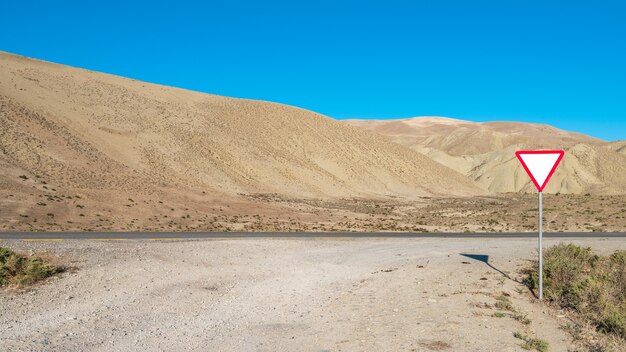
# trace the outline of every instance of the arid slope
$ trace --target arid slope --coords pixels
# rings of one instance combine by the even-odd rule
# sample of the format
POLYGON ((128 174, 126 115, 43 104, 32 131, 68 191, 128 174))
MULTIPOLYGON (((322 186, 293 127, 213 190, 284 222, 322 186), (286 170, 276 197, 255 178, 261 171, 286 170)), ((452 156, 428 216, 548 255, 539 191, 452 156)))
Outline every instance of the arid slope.
POLYGON ((555 193, 573 193, 626 194, 626 149, 623 142, 610 143, 581 134, 564 131, 547 125, 511 122, 499 122, 477 123, 441 117, 420 117, 407 119, 379 121, 373 120, 347 120, 346 123, 376 132, 389 137, 396 142, 409 147, 433 159, 470 177, 485 189, 497 193, 527 191, 534 189, 514 156, 515 149, 566 149, 566 155, 561 166, 556 173, 546 192, 555 193))
MULTIPOLYGON (((160 185, 179 185, 232 195, 240 193, 275 193, 306 197, 364 196, 372 197, 391 196, 411 197, 434 194, 472 195, 480 191, 465 177, 385 138, 346 125, 310 111, 273 103, 221 97, 146 83, 114 76, 39 61, 0 52, 0 161, 6 166, 49 178, 60 186, 90 189, 135 190, 160 185)), ((14 177, 4 170, 0 178, 14 177)))

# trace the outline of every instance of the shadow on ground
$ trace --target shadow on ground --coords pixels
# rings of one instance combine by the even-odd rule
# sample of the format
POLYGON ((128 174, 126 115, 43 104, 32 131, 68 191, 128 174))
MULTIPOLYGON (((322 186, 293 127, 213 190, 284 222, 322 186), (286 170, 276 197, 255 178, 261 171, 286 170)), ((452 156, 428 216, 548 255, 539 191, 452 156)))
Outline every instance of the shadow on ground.
POLYGON ((485 263, 488 266, 494 270, 498 272, 508 279, 520 284, 524 284, 523 282, 517 279, 513 278, 507 273, 495 267, 490 263, 489 262, 489 257, 488 255, 480 254, 476 254, 460 253, 460 255, 465 257, 485 263))

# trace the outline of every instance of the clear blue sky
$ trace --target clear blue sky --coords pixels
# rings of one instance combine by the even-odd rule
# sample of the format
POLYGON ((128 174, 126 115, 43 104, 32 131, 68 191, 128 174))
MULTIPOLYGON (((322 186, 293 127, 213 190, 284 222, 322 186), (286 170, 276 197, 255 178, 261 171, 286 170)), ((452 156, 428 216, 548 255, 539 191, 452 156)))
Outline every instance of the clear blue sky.
POLYGON ((626 6, 623 1, 535 1, 529 0, 467 1, 296 1, 182 1, 65 1, 6 1, 1 5, 0 50, 158 83, 223 95, 275 101, 309 109, 337 118, 396 118, 423 115, 438 115, 478 121, 511 120, 546 123, 610 140, 626 139, 626 6))

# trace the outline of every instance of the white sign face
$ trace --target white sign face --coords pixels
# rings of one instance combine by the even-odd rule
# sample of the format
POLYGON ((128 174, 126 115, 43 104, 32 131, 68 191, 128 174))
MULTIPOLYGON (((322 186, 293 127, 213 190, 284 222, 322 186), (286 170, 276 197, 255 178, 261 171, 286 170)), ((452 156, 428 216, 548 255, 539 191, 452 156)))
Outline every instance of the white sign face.
POLYGON ((545 187, 552 176, 564 155, 564 151, 560 150, 551 150, 549 151, 520 151, 516 152, 516 155, 522 165, 535 185, 539 192, 542 192, 545 187))

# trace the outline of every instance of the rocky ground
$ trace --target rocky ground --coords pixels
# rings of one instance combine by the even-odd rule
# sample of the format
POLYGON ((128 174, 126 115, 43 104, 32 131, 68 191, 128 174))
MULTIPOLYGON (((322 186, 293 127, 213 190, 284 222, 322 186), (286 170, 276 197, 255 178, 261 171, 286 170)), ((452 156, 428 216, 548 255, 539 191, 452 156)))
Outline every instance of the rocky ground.
MULTIPOLYGON (((109 241, 69 240, 56 242, 0 240, 0 245, 17 251, 45 253, 64 262, 73 269, 26 290, 9 289, 0 292, 0 349, 8 351, 151 351, 165 350, 188 351, 348 351, 365 350, 388 351, 520 351, 522 341, 512 336, 517 331, 549 341, 551 351, 566 351, 575 347, 569 334, 561 328, 569 322, 566 316, 539 303, 519 280, 519 271, 536 253, 536 241, 531 239, 302 239, 258 239, 174 241, 109 241), (503 296, 511 303, 510 310, 496 304, 503 296)), ((600 253, 626 248, 624 239, 571 240, 592 247, 600 253)), ((546 247, 564 240, 546 239, 546 247)))
MULTIPOLYGON (((71 192, 59 190, 41 180, 33 178, 19 181, 24 187, 21 193, 0 189, 0 231, 312 231, 407 231, 430 232, 512 232, 537 231, 537 194, 507 194, 494 196, 456 197, 423 197, 413 200, 398 198, 371 199, 365 198, 336 198, 332 199, 298 198, 275 194, 240 194, 236 197, 222 197, 202 191, 164 189, 149 195, 137 193, 77 190, 71 192)), ((544 194, 545 231, 610 231, 626 232, 626 196, 544 194)))

